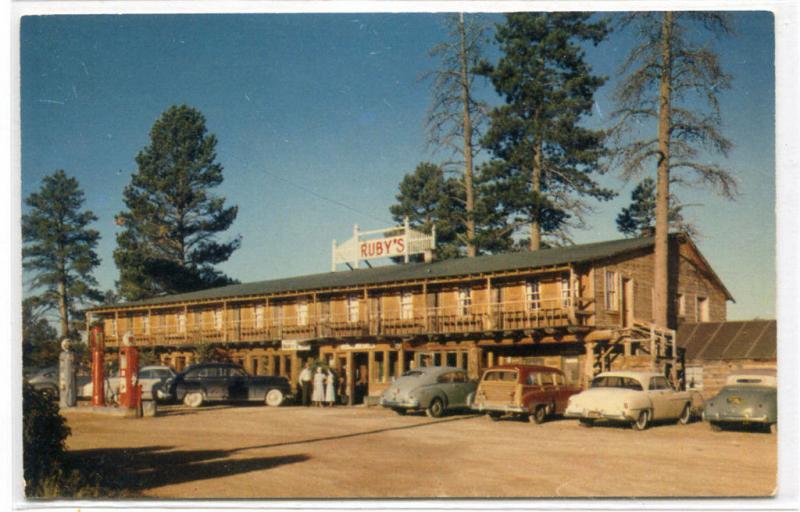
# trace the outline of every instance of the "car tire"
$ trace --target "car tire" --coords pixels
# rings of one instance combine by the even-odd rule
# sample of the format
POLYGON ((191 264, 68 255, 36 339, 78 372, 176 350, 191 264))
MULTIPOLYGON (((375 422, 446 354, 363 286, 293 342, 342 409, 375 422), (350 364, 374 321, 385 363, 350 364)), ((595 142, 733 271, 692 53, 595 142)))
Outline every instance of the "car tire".
POLYGON ((594 421, 593 419, 585 418, 579 418, 579 425, 583 427, 590 428, 594 426, 594 421))
POLYGON ((692 418, 691 409, 690 404, 686 404, 683 409, 679 418, 678 419, 678 424, 682 425, 686 425, 690 423, 692 418))
POLYGON ((488 418, 492 421, 499 421, 501 416, 499 413, 493 413, 489 412, 491 413, 487 413, 488 418))
POLYGON ((545 422, 547 415, 547 408, 543 405, 537 406, 532 414, 528 416, 528 420, 532 423, 541 424, 545 422))
POLYGON ((203 393, 198 391, 190 391, 185 394, 183 399, 183 403, 187 406, 193 408, 197 408, 203 405, 205 399, 203 393))
POLYGON ((265 396, 265 405, 272 407, 278 407, 282 405, 285 399, 284 393, 278 389, 270 389, 265 396))
POLYGON ((402 416, 405 415, 406 415, 407 411, 406 409, 402 408, 393 408, 392 410, 397 414, 402 416))
POLYGON ((650 421, 650 410, 641 410, 637 420, 632 425, 635 431, 643 431, 647 429, 649 425, 650 421))
POLYGON ((441 399, 435 398, 431 400, 429 405, 425 410, 427 417, 438 418, 442 416, 444 412, 444 405, 441 399))
POLYGON ((709 422, 709 426, 712 431, 715 432, 721 432, 723 429, 721 425, 715 422, 709 422))

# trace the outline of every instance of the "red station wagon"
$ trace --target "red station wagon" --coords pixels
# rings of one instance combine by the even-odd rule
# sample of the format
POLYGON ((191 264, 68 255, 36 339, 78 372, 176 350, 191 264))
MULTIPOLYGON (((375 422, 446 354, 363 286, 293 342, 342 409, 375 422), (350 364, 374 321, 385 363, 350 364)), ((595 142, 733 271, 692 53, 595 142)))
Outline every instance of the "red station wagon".
POLYGON ((473 410, 487 413, 492 420, 497 420, 504 414, 526 417, 532 422, 543 423, 548 416, 564 414, 570 396, 581 391, 579 387, 567 383, 564 373, 559 369, 542 366, 518 364, 511 364, 493 367, 485 371, 477 389, 475 398, 471 407, 473 410))

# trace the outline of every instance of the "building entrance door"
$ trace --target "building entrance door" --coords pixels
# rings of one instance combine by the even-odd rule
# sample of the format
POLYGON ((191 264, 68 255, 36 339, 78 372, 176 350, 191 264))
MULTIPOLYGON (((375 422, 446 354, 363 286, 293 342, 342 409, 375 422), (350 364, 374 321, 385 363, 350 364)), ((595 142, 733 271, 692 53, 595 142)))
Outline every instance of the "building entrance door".
POLYGON ((353 358, 352 376, 353 380, 353 404, 360 404, 364 402, 364 398, 369 395, 369 360, 367 352, 353 352, 352 358, 353 358))

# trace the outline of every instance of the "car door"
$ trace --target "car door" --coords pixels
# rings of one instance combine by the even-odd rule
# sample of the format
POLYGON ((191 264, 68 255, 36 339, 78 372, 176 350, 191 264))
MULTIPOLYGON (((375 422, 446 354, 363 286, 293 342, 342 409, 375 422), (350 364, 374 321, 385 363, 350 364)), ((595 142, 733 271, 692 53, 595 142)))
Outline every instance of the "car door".
POLYGON ((452 394, 448 397, 450 406, 453 407, 463 407, 467 406, 467 398, 470 393, 472 388, 466 373, 462 371, 452 372, 452 394))
POLYGON ((249 396, 248 377, 245 371, 241 368, 232 366, 225 368, 227 377, 228 393, 228 399, 234 401, 243 401, 248 400, 249 396))
POLYGON ((210 367, 201 368, 199 374, 199 379, 205 390, 207 399, 212 400, 228 400, 227 376, 225 374, 224 367, 216 366, 208 366, 210 367))
POLYGON ((452 406, 454 397, 453 383, 452 380, 453 376, 453 372, 446 372, 441 374, 437 377, 436 384, 436 389, 442 393, 446 396, 448 406, 452 406))
POLYGON ((669 390, 665 378, 661 377, 651 377, 648 386, 648 392, 653 410, 653 420, 659 420, 671 417, 671 409, 672 405, 669 399, 669 390))

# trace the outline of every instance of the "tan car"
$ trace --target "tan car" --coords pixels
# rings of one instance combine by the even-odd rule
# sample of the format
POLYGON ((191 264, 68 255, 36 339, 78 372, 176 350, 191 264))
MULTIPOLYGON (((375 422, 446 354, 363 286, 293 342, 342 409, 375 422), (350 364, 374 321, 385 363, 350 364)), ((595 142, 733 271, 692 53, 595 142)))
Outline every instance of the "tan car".
POLYGON ((487 413, 491 419, 496 420, 505 414, 526 418, 530 421, 539 424, 545 421, 548 416, 564 414, 570 396, 580 392, 580 388, 567 383, 565 376, 559 369, 534 365, 513 364, 493 367, 485 371, 477 389, 475 399, 471 407, 475 411, 487 413))

